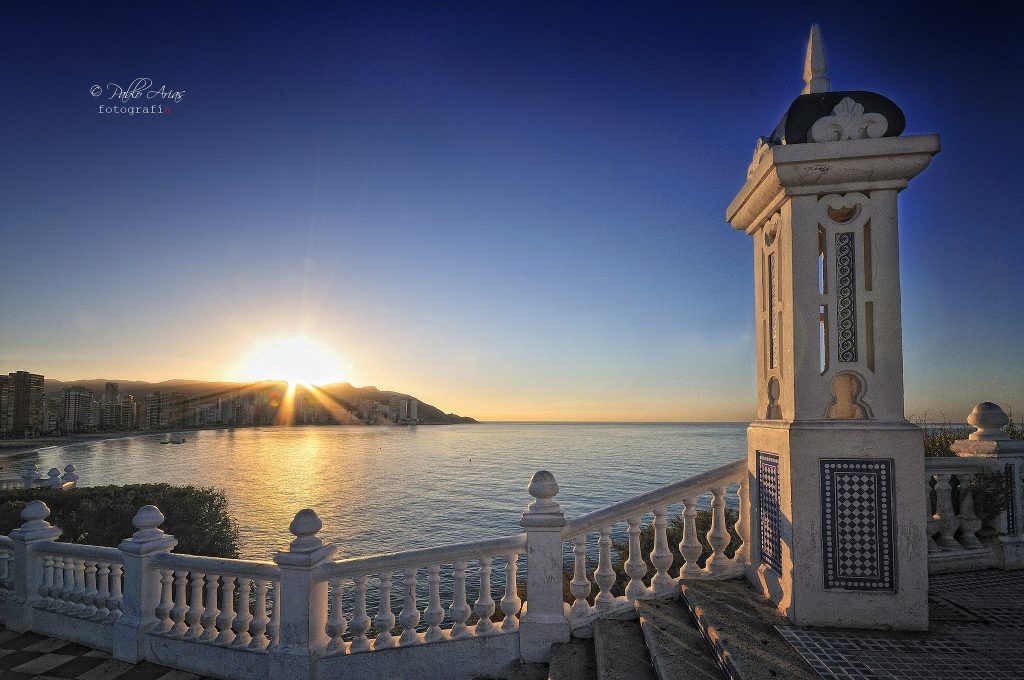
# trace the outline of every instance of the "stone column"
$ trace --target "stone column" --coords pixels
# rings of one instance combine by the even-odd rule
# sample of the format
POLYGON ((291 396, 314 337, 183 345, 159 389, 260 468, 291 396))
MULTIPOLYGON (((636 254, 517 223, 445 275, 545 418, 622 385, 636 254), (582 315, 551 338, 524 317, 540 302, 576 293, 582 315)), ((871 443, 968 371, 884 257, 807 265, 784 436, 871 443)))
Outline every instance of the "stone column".
POLYGON ((141 507, 131 522, 137 531, 119 545, 123 561, 123 583, 121 609, 122 613, 115 623, 113 629, 113 658, 134 663, 145 658, 143 647, 147 630, 157 621, 155 611, 160 601, 161 589, 159 570, 152 568, 150 564, 156 555, 169 552, 177 545, 177 539, 158 528, 166 518, 155 505, 141 507))
POLYGON ((1024 441, 1010 439, 1003 429, 1010 419, 996 403, 984 402, 975 406, 966 422, 977 429, 965 440, 957 440, 950 447, 958 456, 993 459, 996 471, 1004 478, 1005 520, 1004 533, 996 538, 992 545, 995 552, 997 566, 1007 569, 1024 569, 1024 474, 1024 441))
POLYGON ((61 535, 61 530, 49 524, 46 519, 50 514, 50 509, 41 501, 35 500, 28 503, 20 514, 24 522, 19 528, 12 531, 10 537, 14 543, 14 550, 9 563, 10 572, 13 583, 13 591, 3 603, 4 623, 8 629, 19 632, 31 631, 33 606, 34 602, 40 599, 39 591, 42 581, 42 568, 36 556, 36 549, 39 544, 51 542, 61 535))
POLYGON ((559 488, 553 475, 547 471, 538 471, 532 478, 528 488, 530 495, 536 499, 528 506, 521 519, 521 526, 527 531, 527 602, 520 620, 520 646, 521 660, 529 662, 549 662, 551 645, 556 642, 569 641, 570 627, 568 619, 568 607, 563 598, 563 581, 562 530, 566 523, 562 508, 551 499, 558 493, 559 488))
POLYGON ((770 136, 759 139, 744 185, 725 212, 729 224, 751 236, 754 251, 758 411, 748 430, 748 469, 751 481, 751 535, 749 580, 782 612, 798 625, 917 629, 927 628, 927 565, 923 446, 920 429, 905 420, 904 406, 897 196, 939 150, 938 135, 900 136, 906 124, 902 111, 888 98, 866 91, 831 92, 820 32, 815 28, 808 43, 804 94, 796 98, 770 136))
POLYGON ((316 567, 332 560, 337 548, 333 545, 324 543, 317 535, 323 525, 316 513, 310 509, 303 509, 297 513, 288 530, 296 537, 291 543, 288 550, 278 552, 273 559, 281 569, 280 593, 274 605, 281 607, 279 622, 279 646, 271 651, 271 678, 312 679, 316 677, 316 661, 325 650, 330 640, 326 632, 328 593, 327 581, 316 582, 314 571, 316 567))

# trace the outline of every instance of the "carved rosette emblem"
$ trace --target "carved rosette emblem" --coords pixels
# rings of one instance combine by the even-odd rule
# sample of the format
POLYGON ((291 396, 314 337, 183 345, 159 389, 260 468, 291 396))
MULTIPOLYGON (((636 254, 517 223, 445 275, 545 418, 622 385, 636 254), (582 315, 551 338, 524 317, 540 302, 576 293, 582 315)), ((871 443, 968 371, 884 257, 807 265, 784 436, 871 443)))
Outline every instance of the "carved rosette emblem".
POLYGON ((836 255, 838 346, 838 359, 842 362, 857 362, 857 354, 855 300, 854 238, 853 232, 840 232, 835 235, 836 255))
POLYGON ((883 137, 888 128, 888 122, 884 115, 876 113, 865 113, 864 107, 848 97, 844 97, 832 111, 832 115, 824 117, 815 122, 808 133, 813 142, 824 142, 873 138, 883 137))

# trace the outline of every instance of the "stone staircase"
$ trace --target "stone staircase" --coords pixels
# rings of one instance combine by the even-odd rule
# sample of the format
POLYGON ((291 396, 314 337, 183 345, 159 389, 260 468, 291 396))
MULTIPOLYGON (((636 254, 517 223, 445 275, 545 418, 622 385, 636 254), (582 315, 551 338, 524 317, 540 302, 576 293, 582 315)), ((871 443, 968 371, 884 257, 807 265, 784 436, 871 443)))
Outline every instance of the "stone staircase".
POLYGON ((786 621, 754 594, 743 580, 709 581, 685 583, 678 600, 642 600, 636 604, 636 619, 600 618, 593 623, 593 639, 577 638, 553 646, 549 664, 520 664, 513 667, 509 680, 720 680, 759 680, 763 679, 814 680, 819 677, 773 627, 786 621))

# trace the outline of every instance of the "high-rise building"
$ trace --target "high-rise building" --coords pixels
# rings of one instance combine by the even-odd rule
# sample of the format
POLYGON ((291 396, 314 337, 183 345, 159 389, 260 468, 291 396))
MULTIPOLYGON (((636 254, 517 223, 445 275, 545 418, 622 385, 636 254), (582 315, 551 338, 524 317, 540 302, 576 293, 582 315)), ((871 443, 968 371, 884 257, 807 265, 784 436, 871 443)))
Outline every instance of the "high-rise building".
MULTIPOLYGON (((45 394, 43 376, 23 371, 8 374, 0 389, 6 396, 6 405, 0 407, 0 430, 13 437, 29 437, 36 436, 42 431, 45 394)), ((0 395, 0 402, 5 399, 0 395)))
POLYGON ((62 389, 63 414, 62 412, 63 429, 68 432, 85 432, 93 426, 93 407, 94 395, 92 391, 82 386, 72 386, 62 389))

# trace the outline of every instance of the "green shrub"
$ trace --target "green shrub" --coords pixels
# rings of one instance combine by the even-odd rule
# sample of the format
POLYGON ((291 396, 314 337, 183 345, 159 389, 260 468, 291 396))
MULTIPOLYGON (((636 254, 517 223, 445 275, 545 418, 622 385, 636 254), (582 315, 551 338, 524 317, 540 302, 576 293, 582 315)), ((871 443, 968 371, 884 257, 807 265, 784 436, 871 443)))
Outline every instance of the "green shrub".
POLYGON ((145 505, 156 505, 166 517, 160 528, 179 539, 175 552, 216 557, 238 557, 239 530, 227 511, 227 502, 222 490, 164 484, 140 484, 122 486, 83 487, 68 491, 46 488, 0 491, 0 533, 7 534, 22 524, 20 513, 30 500, 42 500, 50 509, 49 522, 63 531, 60 541, 101 546, 115 547, 135 531, 131 522, 139 508, 145 505))

